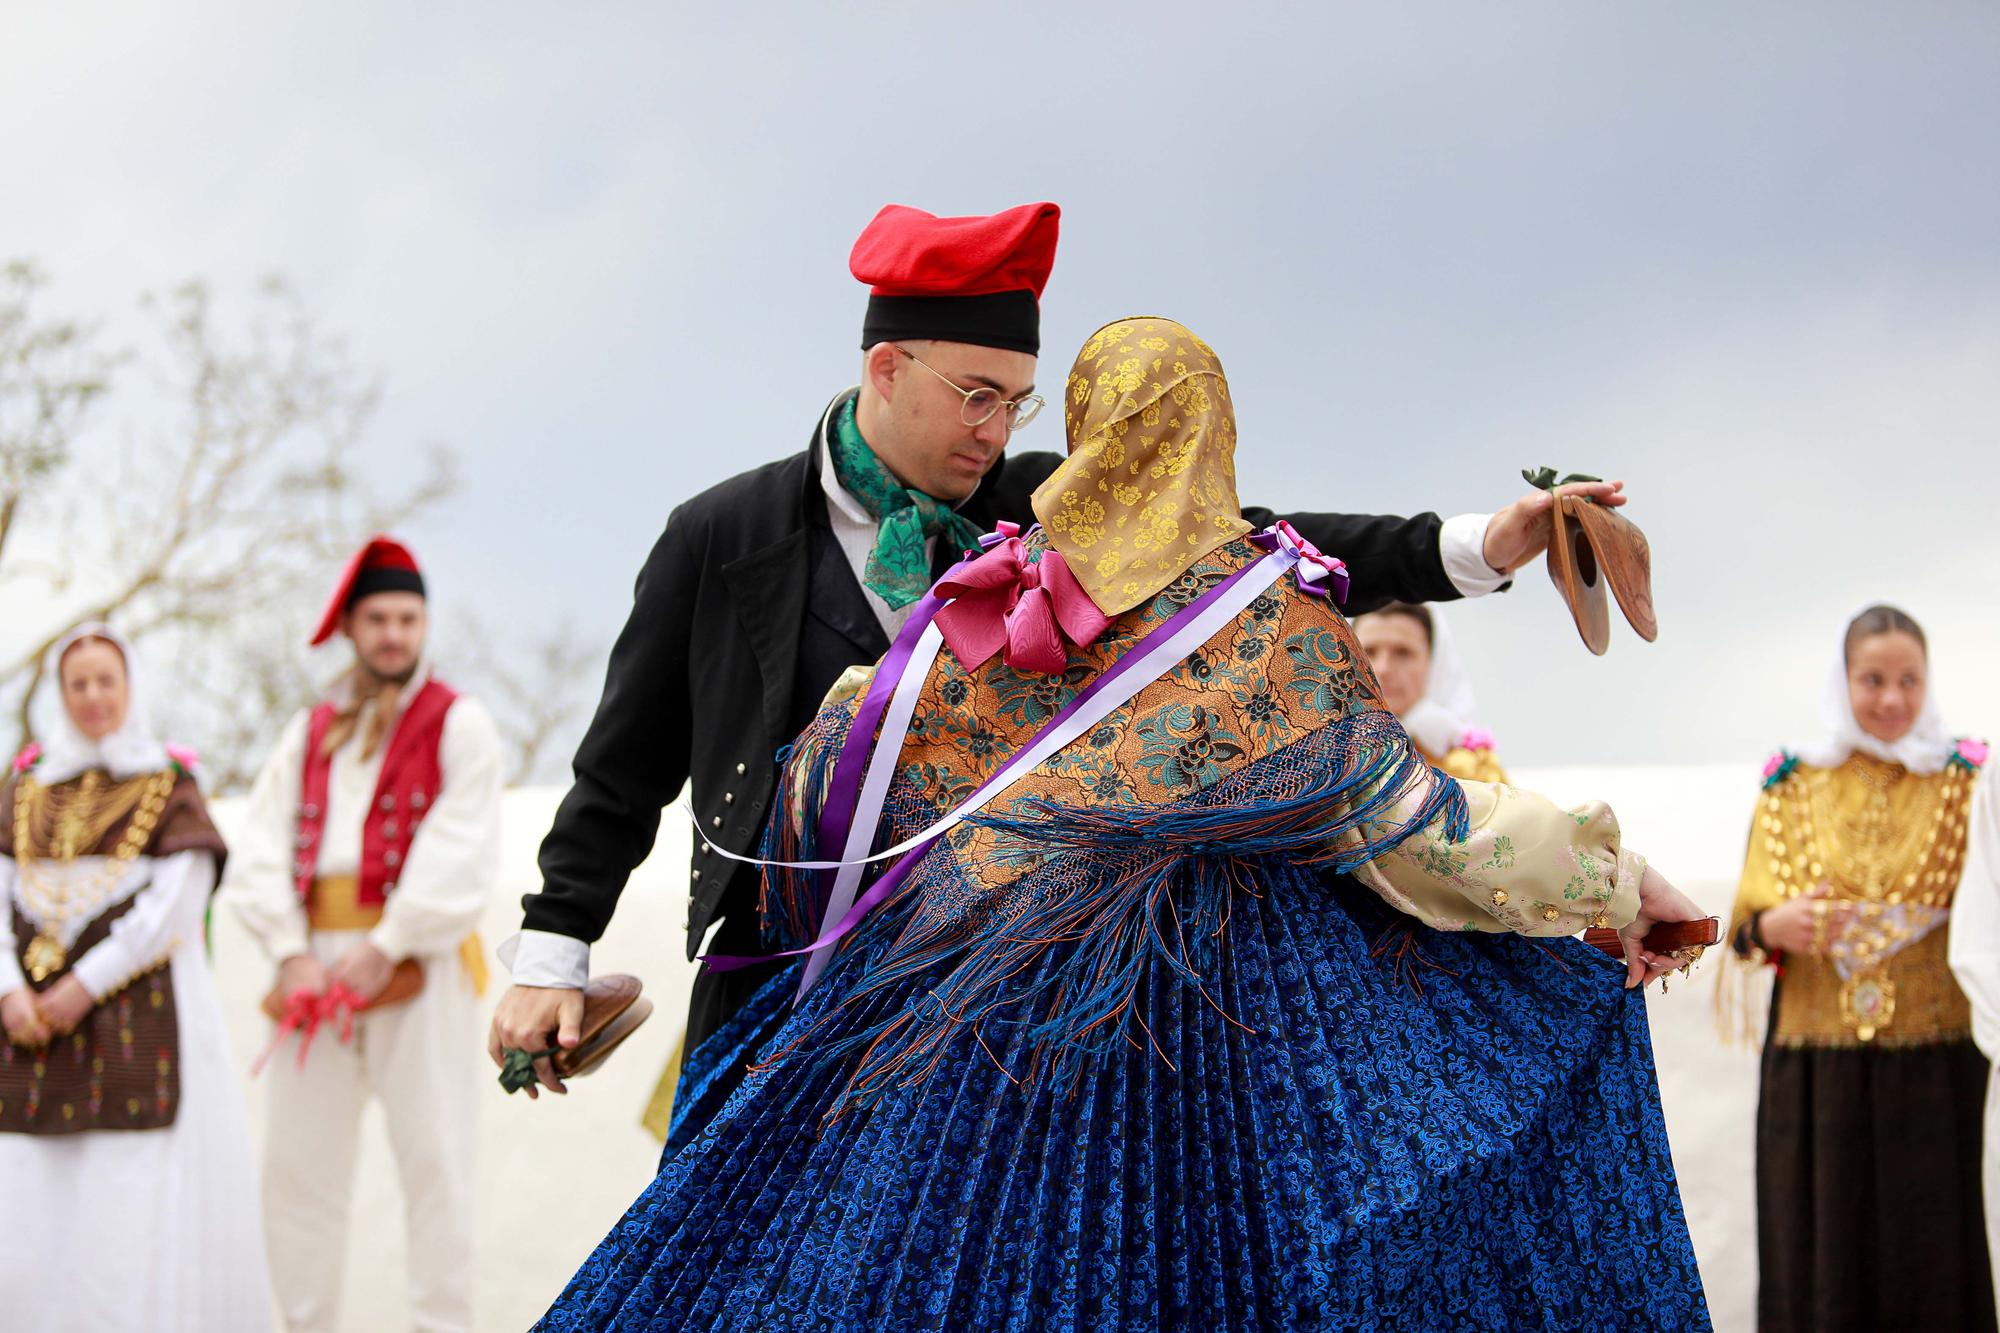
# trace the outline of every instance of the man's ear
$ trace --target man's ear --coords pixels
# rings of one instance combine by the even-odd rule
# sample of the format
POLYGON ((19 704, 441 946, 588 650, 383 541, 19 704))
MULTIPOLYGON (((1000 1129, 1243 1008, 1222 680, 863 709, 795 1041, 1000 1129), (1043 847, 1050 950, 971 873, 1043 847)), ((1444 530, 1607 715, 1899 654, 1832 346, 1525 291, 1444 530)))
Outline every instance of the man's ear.
POLYGON ((902 358, 894 344, 887 342, 874 344, 864 355, 864 371, 863 380, 884 402, 892 402, 902 358))

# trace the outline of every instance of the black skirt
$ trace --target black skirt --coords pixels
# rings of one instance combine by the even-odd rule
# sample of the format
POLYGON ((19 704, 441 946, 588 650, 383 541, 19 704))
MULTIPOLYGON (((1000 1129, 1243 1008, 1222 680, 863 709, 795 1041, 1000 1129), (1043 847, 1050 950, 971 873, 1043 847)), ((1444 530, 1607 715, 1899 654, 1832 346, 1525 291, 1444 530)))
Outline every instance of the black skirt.
POLYGON ((1981 1194, 1981 1146, 1988 1063, 1970 1039, 1915 1046, 1854 1048, 1765 1047, 1757 1125, 1757 1193, 1760 1258, 1759 1325, 1763 1330, 1995 1330, 1995 1309, 1981 1194))

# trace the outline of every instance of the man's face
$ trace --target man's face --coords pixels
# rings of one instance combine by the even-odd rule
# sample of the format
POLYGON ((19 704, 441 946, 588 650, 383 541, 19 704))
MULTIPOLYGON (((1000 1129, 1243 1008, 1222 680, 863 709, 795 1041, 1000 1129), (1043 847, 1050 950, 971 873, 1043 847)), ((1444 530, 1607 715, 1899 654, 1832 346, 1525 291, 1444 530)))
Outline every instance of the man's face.
POLYGON ((343 629, 355 646, 356 655, 363 667, 380 679, 395 681, 407 679, 422 656, 427 628, 426 602, 422 595, 406 591, 378 592, 355 603, 344 615, 343 629))
POLYGON ((878 457, 904 485, 951 503, 966 499, 1001 456, 1009 440, 1009 409, 1004 405, 978 427, 963 422, 964 397, 943 381, 947 380, 966 391, 991 387, 1009 402, 1033 390, 1037 358, 1025 353, 958 343, 914 340, 905 346, 923 365, 892 349, 872 348, 865 363, 869 379, 881 400, 881 418, 862 422, 866 438, 878 457))

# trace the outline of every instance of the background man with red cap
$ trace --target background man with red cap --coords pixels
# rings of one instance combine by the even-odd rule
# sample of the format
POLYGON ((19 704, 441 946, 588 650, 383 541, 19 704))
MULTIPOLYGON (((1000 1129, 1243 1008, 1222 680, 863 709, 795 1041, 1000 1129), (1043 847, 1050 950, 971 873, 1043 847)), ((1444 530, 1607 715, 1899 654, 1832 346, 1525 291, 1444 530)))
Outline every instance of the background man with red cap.
MULTIPOLYGON (((1056 452, 1003 455, 1013 431, 1028 425, 1044 404, 1035 388, 1040 296, 1053 263, 1060 210, 1040 202, 986 217, 942 218, 897 204, 883 208, 852 248, 851 272, 872 288, 862 330, 862 382, 827 405, 804 450, 726 481, 677 508, 638 577, 633 611, 613 650, 601 703, 574 760, 575 780, 540 851, 544 890, 525 899, 524 931, 504 950, 515 981, 497 1008, 488 1051, 575 1044, 591 943, 603 933, 630 872, 652 849, 661 810, 689 780, 702 834, 731 853, 754 853, 777 779, 776 756, 814 715, 826 691, 847 667, 879 658, 927 586, 1001 519, 1032 525, 1031 493, 1064 459, 1056 452)), ((1540 491, 1495 515, 1393 517, 1311 514, 1288 516, 1308 539, 1348 564, 1351 615, 1388 603, 1441 601, 1493 591, 1548 543, 1548 493, 1540 491)), ((717 953, 759 953, 756 870, 715 855, 697 841, 690 873, 686 943, 691 959, 718 918, 717 953)), ((698 976, 684 1046, 693 1051, 772 974, 770 966, 698 976)), ((1578 489, 1622 504, 1614 483, 1578 489)), ((1253 508, 1244 517, 1263 527, 1274 515, 1253 508)), ((560 1088, 542 1061, 543 1084, 560 1088)))
POLYGON ((263 1199, 273 1278, 287 1325, 296 1331, 336 1328, 360 1115, 371 1094, 382 1101, 405 1200, 413 1327, 428 1330, 471 1329, 472 1315, 473 1156, 478 1071, 476 994, 485 975, 474 928, 498 880, 502 749, 490 713, 433 676, 426 656, 427 610, 422 574, 407 548, 378 536, 349 560, 311 643, 343 634, 353 643, 354 661, 320 703, 291 719, 253 788, 222 893, 278 964, 278 987, 298 1034, 281 1032, 262 1076, 272 1084, 263 1199))

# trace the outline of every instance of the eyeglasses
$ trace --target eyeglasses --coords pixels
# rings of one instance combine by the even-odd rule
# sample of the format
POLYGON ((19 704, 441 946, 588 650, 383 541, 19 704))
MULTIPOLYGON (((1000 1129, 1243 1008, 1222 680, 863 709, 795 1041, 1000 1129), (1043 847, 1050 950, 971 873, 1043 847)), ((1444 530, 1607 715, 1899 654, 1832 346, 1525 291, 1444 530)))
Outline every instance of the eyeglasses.
POLYGON ((923 368, 962 396, 961 421, 968 428, 981 426, 1004 407, 1008 410, 1007 425, 1010 432, 1019 430, 1033 420, 1045 405, 1045 400, 1037 394, 1026 394, 1014 400, 1006 400, 997 389, 984 386, 972 390, 965 389, 900 345, 891 343, 896 350, 923 368))

